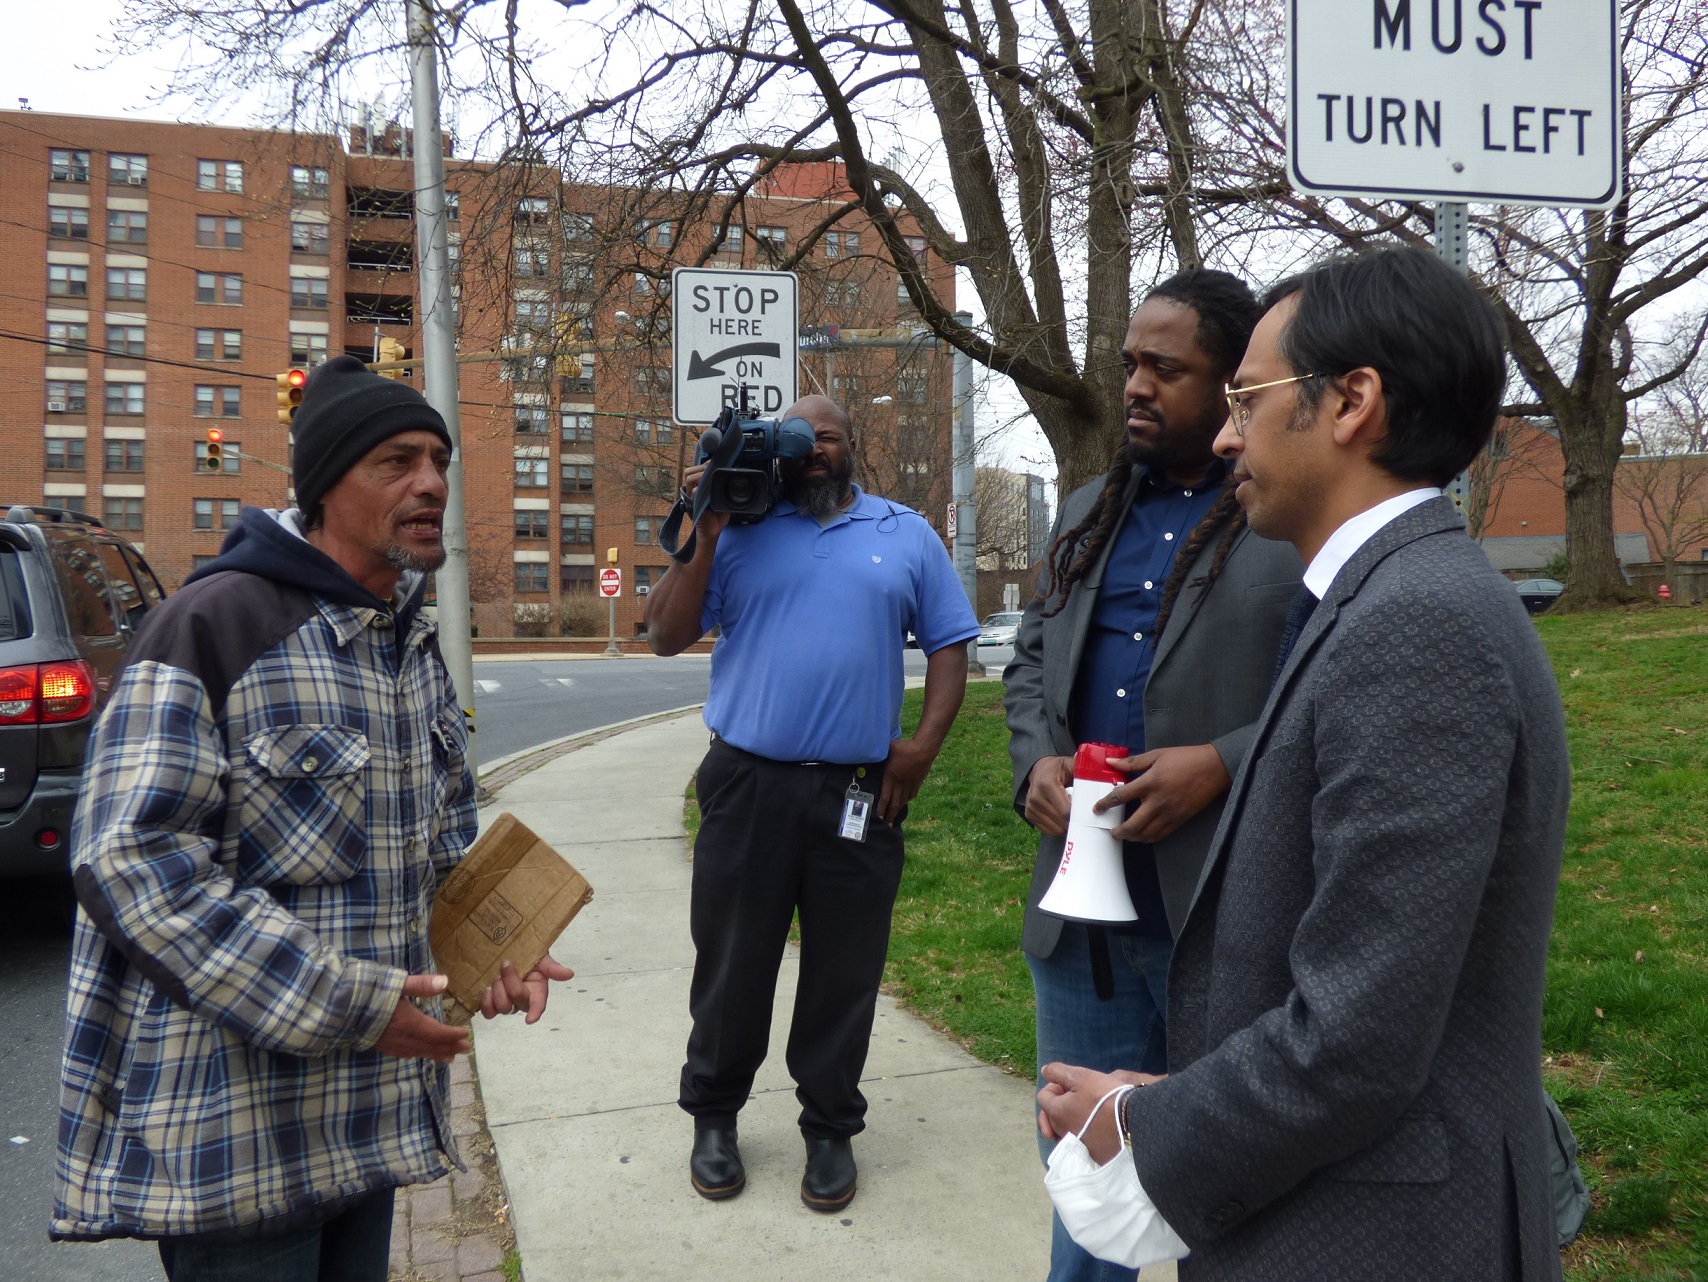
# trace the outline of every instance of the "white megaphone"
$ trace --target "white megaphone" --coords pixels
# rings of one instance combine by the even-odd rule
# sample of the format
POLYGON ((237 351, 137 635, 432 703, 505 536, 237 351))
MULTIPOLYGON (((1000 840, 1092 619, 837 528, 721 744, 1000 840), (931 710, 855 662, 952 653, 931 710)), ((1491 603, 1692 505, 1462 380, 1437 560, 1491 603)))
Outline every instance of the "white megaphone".
POLYGON ((1074 759, 1071 810, 1062 859, 1053 883, 1039 905, 1041 910, 1061 919, 1090 924, 1130 922, 1138 919, 1125 880, 1122 843, 1111 831, 1123 821, 1125 808, 1117 805, 1098 815, 1093 805, 1126 780, 1124 775, 1107 764, 1110 758, 1126 757, 1126 748, 1090 743, 1079 745, 1074 759))

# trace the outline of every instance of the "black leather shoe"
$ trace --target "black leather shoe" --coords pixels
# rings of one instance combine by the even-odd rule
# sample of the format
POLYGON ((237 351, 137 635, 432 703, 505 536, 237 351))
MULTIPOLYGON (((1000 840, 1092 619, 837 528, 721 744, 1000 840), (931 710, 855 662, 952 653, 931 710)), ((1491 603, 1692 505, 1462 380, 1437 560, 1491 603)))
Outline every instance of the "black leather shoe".
POLYGON ((838 1211, 847 1206, 855 1197, 857 1172, 850 1141, 847 1137, 823 1137, 807 1136, 806 1140, 807 1158, 804 1178, 801 1187, 801 1201, 812 1210, 828 1213, 838 1211))
POLYGON ((745 1186, 745 1172, 737 1144, 737 1131, 734 1125, 697 1125, 690 1163, 691 1182, 697 1194, 709 1200, 723 1200, 739 1194, 745 1186))

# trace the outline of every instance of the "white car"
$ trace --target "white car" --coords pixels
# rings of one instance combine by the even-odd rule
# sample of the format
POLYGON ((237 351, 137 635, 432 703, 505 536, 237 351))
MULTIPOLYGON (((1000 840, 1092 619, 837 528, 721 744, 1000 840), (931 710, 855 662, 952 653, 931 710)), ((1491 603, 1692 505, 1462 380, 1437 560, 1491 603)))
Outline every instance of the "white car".
POLYGON ((1018 628, 1023 616, 1021 611, 993 613, 983 621, 977 642, 978 646, 1011 646, 1015 642, 1018 628))

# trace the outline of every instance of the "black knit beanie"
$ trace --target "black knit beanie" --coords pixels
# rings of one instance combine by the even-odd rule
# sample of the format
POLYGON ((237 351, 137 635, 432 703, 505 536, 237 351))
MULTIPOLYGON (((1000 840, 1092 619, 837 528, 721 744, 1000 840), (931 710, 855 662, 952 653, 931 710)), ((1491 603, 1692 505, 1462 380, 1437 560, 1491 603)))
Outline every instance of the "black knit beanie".
POLYGON ((408 383, 369 372, 358 358, 341 354, 313 368, 303 390, 303 400, 293 420, 292 475, 298 509, 308 514, 355 463, 380 442, 413 429, 434 432, 450 449, 451 437, 442 416, 408 383))

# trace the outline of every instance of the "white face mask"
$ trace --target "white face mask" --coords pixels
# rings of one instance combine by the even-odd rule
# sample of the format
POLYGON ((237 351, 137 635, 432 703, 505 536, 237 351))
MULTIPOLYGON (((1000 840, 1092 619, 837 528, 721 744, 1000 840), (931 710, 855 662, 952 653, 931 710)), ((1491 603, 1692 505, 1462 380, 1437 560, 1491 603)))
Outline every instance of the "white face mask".
POLYGON ((1190 1250, 1163 1218, 1141 1186, 1132 1156, 1124 1147, 1107 1163, 1099 1167, 1078 1136, 1088 1129, 1105 1103, 1130 1088, 1115 1088, 1099 1100, 1079 1133, 1064 1137, 1048 1157, 1045 1185, 1063 1224, 1075 1242, 1096 1258, 1138 1269, 1158 1262, 1185 1258, 1190 1250))

